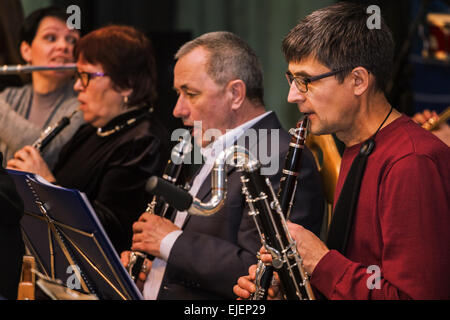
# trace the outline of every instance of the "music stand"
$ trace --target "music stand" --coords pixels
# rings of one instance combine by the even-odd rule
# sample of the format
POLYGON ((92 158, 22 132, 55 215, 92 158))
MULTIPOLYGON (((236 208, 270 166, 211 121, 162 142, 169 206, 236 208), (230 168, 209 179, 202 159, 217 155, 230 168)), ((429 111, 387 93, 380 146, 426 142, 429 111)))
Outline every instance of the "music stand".
POLYGON ((24 215, 21 222, 22 232, 26 247, 35 258, 38 270, 52 280, 59 280, 68 287, 84 293, 95 295, 99 299, 128 300, 139 300, 143 299, 141 294, 124 267, 103 228, 86 196, 78 190, 64 188, 50 183, 38 175, 12 170, 6 170, 15 182, 17 190, 24 202, 24 215))

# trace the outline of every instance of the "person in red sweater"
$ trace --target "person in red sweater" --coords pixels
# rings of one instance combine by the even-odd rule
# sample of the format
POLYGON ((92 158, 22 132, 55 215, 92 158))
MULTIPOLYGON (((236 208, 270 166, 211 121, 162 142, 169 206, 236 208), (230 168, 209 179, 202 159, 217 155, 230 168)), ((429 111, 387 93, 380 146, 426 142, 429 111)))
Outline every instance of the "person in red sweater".
MULTIPOLYGON (((287 75, 290 87, 288 101, 296 104, 301 112, 308 115, 310 122, 310 132, 314 134, 335 134, 345 145, 335 196, 336 201, 328 238, 325 243, 301 226, 288 222, 289 231, 296 243, 296 248, 303 261, 304 268, 310 276, 310 283, 317 296, 332 299, 450 299, 450 148, 436 137, 393 108, 385 97, 384 89, 392 69, 394 43, 390 31, 382 19, 378 28, 370 28, 370 15, 362 5, 341 2, 314 12, 292 29, 283 41, 283 51, 289 65, 287 75), (345 233, 339 221, 348 211, 350 229, 345 233), (358 165, 363 157, 365 168, 359 176, 352 173, 353 164, 358 165), (348 189, 356 198, 352 212, 348 189)), ((256 266, 251 266, 248 275, 240 277, 234 287, 234 293, 241 299, 247 299, 255 290, 254 280, 256 266)), ((269 288, 269 298, 283 297, 278 285, 269 288)), ((263 262, 271 262, 271 256, 262 249, 263 262)))

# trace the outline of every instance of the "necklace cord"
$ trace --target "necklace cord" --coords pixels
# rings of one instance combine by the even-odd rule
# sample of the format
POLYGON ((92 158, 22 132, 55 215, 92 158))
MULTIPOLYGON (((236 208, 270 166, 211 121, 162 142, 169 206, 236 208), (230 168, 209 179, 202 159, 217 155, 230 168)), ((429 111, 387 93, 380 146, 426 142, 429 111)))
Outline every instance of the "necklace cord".
POLYGON ((362 146, 359 152, 359 155, 362 156, 368 156, 372 151, 375 146, 375 137, 376 135, 382 127, 389 117, 393 110, 393 109, 392 105, 389 112, 387 115, 376 131, 372 136, 372 137, 365 141, 362 146))

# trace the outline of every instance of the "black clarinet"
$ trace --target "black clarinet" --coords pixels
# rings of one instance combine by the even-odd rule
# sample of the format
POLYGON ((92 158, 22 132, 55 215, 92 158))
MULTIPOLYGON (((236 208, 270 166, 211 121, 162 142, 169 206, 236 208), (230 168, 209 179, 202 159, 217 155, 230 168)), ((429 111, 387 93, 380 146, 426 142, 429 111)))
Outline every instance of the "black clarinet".
MULTIPOLYGON (((301 168, 301 157, 305 144, 307 133, 308 119, 306 116, 303 120, 298 122, 296 126, 289 131, 291 135, 291 139, 288 152, 285 159, 285 163, 280 181, 280 185, 277 197, 279 202, 280 209, 285 218, 276 220, 277 216, 267 212, 264 219, 259 213, 256 218, 260 226, 263 240, 268 246, 273 248, 273 244, 267 244, 275 241, 275 238, 283 230, 283 219, 288 219, 292 208, 296 190, 298 178, 301 168), (271 222, 266 220, 268 215, 276 219, 271 222), (279 231, 276 233, 274 227, 279 231)), ((265 265, 258 256, 258 261, 255 280, 256 290, 252 295, 250 299, 255 300, 265 300, 267 297, 267 291, 271 283, 275 269, 274 265, 265 265)), ((292 281, 295 271, 288 276, 286 270, 276 270, 281 273, 280 277, 281 283, 287 283, 282 286, 288 299, 313 299, 314 297, 310 288, 300 286, 296 287, 292 285, 292 281)), ((294 277, 304 283, 307 277, 303 270, 297 270, 297 275, 294 277)), ((285 238, 280 247, 285 247, 289 245, 289 239, 285 238)), ((264 192, 268 194, 268 189, 264 192)))
MULTIPOLYGON (((166 166, 162 176, 162 179, 172 184, 177 184, 181 171, 185 154, 187 153, 190 146, 190 133, 187 129, 185 133, 179 140, 179 143, 172 149, 171 156, 166 166)), ((176 209, 169 205, 163 197, 153 196, 152 200, 148 205, 145 212, 158 215, 168 219, 172 220, 174 213, 176 209)), ((128 271, 133 281, 136 281, 144 263, 145 259, 153 260, 155 257, 139 251, 132 251, 130 255, 130 261, 128 265, 128 271)))
POLYGON ((306 117, 297 123, 296 127, 289 130, 291 137, 288 152, 285 159, 285 163, 280 181, 278 196, 282 210, 285 215, 286 219, 289 219, 290 214, 293 204, 297 187, 298 179, 299 173, 300 175, 302 153, 305 145, 307 134, 308 118, 306 117))
POLYGON ((69 116, 65 116, 59 120, 56 124, 49 126, 43 131, 41 135, 32 145, 35 148, 40 152, 42 152, 45 147, 66 127, 70 124, 70 122, 71 118, 79 111, 78 109, 74 111, 69 116))

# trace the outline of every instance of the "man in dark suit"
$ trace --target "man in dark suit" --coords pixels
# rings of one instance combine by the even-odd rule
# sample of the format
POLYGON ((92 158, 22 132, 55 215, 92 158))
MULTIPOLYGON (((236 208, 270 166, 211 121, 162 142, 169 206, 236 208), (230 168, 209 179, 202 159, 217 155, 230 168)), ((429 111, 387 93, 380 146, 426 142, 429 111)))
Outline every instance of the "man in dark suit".
MULTIPOLYGON (((13 181, 1 165, 0 168, 0 246, 0 250, 3 256, 0 260, 0 295, 7 299, 14 300, 17 298, 17 292, 21 269, 22 261, 22 257, 24 253, 24 246, 20 230, 20 220, 23 214, 23 204, 22 200, 17 192, 13 181)), ((0 164, 3 157, 0 152, 0 164)))
MULTIPOLYGON (((217 155, 226 147, 243 140, 242 136, 249 137, 246 146, 252 155, 258 155, 265 169, 262 173, 268 175, 277 192, 285 157, 289 147, 290 136, 281 126, 274 112, 266 112, 263 99, 262 70, 258 59, 253 51, 243 40, 230 32, 212 32, 199 37, 183 45, 175 56, 177 62, 174 71, 174 87, 179 97, 173 112, 174 116, 182 119, 185 126, 194 126, 193 135, 206 161, 193 179, 190 193, 206 203, 211 196, 210 172, 217 155)), ((261 245, 257 229, 241 191, 240 173, 232 167, 227 167, 227 193, 225 205, 210 217, 192 216, 184 212, 178 212, 174 222, 145 212, 133 227, 134 234, 132 250, 142 251, 157 257, 151 265, 151 271, 145 282, 143 291, 145 299, 235 299, 232 291, 235 280, 239 275, 246 274, 250 265, 256 262, 256 254, 261 245)), ((304 149, 299 187, 290 219, 318 234, 321 226, 324 200, 319 177, 311 151, 304 149)))

